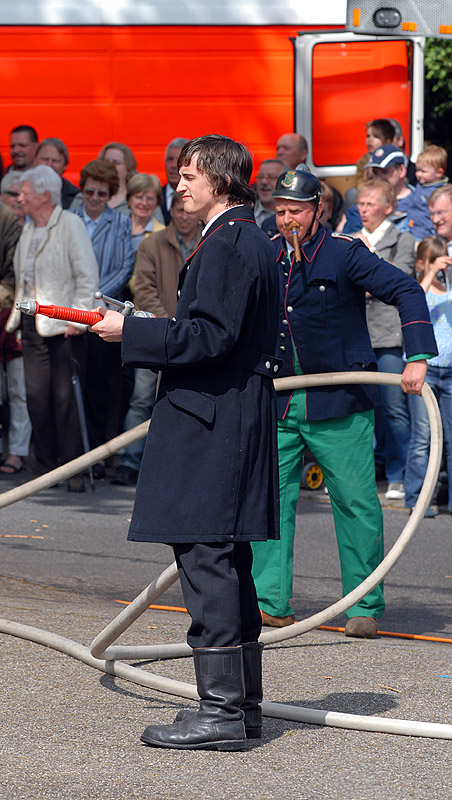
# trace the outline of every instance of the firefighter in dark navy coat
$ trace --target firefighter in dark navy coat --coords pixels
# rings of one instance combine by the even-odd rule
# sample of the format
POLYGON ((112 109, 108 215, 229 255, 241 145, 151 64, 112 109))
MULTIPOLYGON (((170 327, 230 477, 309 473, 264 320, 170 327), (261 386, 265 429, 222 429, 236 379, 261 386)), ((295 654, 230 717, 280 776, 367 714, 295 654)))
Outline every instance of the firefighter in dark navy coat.
POLYGON ((177 189, 182 194, 186 211, 197 212, 206 224, 201 242, 181 271, 179 300, 175 319, 142 319, 110 312, 92 329, 109 342, 122 339, 123 361, 163 372, 139 476, 129 538, 138 541, 163 542, 173 545, 185 602, 192 619, 187 638, 193 650, 198 693, 201 699, 199 712, 181 712, 173 726, 148 726, 141 737, 146 744, 170 748, 235 750, 243 748, 245 737, 261 736, 262 646, 257 642, 261 629, 261 617, 251 573, 251 542, 279 536, 279 495, 277 466, 276 403, 273 383, 282 362, 275 357, 278 322, 278 280, 271 242, 255 223, 252 207, 254 194, 249 186, 253 159, 243 145, 221 136, 211 135, 187 142, 179 157, 180 180, 177 189))
MULTIPOLYGON (((319 222, 322 207, 320 181, 309 172, 290 171, 280 176, 274 193, 279 234, 273 240, 280 281, 280 320, 277 353, 284 361, 280 376, 317 373, 378 370, 366 323, 365 291, 397 308, 401 319, 407 362, 402 377, 402 387, 405 392, 420 394, 426 371, 426 359, 437 350, 424 294, 415 280, 371 252, 361 241, 326 231, 319 222)), ((278 392, 278 438, 281 515, 281 538, 277 542, 253 543, 253 575, 265 624, 280 627, 294 622, 294 613, 291 607, 293 554, 296 508, 299 495, 303 453, 308 446, 322 469, 332 505, 341 566, 343 595, 356 588, 378 565, 383 557, 383 537, 382 514, 376 488, 373 449, 373 409, 379 401, 379 387, 365 384, 324 386, 291 392, 278 392)), ((374 639, 377 629, 376 619, 384 612, 383 588, 381 584, 347 611, 346 635, 374 639)))

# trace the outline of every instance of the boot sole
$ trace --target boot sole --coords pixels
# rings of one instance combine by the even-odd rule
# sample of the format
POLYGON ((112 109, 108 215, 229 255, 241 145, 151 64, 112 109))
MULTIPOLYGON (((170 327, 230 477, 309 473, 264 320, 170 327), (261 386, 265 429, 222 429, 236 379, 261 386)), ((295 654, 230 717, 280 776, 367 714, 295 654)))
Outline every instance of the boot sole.
POLYGON ((140 739, 145 745, 169 749, 192 750, 206 750, 229 751, 236 751, 243 750, 246 745, 246 740, 230 740, 192 744, 185 745, 181 744, 166 743, 145 739, 141 736, 140 739))

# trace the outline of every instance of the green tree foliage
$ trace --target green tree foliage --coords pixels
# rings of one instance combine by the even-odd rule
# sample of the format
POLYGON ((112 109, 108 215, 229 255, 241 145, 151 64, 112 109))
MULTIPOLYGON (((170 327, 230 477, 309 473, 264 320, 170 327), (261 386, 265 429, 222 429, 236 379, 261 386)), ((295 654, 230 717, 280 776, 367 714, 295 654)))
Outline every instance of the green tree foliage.
POLYGON ((425 53, 425 102, 424 125, 425 139, 433 143, 443 145, 449 150, 452 146, 452 41, 448 40, 428 38, 426 42, 425 53))

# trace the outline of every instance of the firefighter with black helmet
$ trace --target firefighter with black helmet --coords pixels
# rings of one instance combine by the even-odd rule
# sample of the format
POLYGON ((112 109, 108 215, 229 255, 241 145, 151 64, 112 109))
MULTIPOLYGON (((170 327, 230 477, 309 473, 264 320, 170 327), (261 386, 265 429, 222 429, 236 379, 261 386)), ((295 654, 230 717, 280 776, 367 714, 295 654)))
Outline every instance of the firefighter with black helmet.
MULTIPOLYGON (((397 306, 402 324, 407 362, 402 378, 404 392, 420 394, 426 371, 426 359, 437 350, 423 291, 415 280, 375 255, 360 240, 327 231, 319 222, 322 211, 321 183, 312 173, 298 169, 287 171, 279 176, 274 194, 279 234, 272 238, 280 282, 280 319, 277 354, 284 361, 279 377, 318 373, 378 370, 366 325, 365 296, 366 291, 383 301, 397 306)), ((372 573, 383 558, 383 534, 382 513, 377 493, 373 451, 374 408, 379 402, 379 391, 376 385, 335 385, 278 392, 278 436, 281 513, 281 540, 253 543, 253 574, 264 623, 279 628, 295 621, 291 605, 294 531, 303 455, 308 446, 323 471, 332 506, 341 566, 343 595, 350 592, 372 573)), ((347 611, 346 635, 368 638, 376 637, 378 619, 384 612, 383 586, 379 585, 347 611)))

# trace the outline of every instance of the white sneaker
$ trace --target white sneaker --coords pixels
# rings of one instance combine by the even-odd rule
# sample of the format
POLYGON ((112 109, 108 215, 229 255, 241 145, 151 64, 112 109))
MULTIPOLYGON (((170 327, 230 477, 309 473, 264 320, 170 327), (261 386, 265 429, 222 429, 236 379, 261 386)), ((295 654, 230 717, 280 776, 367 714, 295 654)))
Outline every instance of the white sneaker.
POLYGON ((400 500, 404 499, 405 495, 404 484, 390 483, 389 482, 388 489, 385 494, 385 498, 389 500, 400 500))

